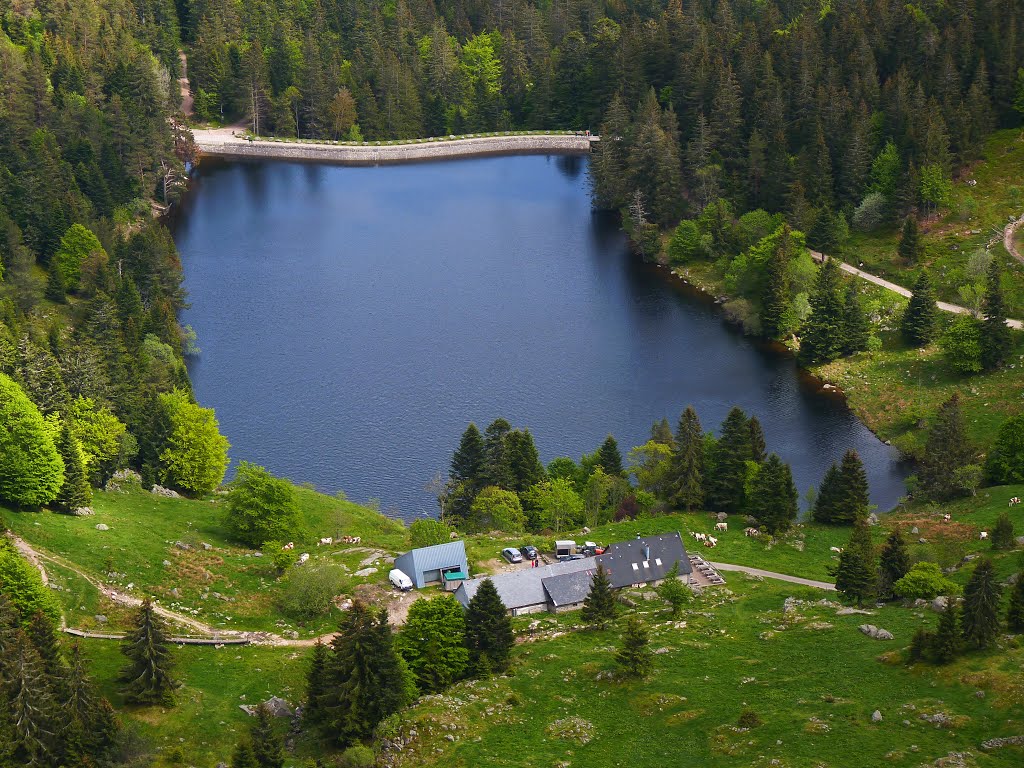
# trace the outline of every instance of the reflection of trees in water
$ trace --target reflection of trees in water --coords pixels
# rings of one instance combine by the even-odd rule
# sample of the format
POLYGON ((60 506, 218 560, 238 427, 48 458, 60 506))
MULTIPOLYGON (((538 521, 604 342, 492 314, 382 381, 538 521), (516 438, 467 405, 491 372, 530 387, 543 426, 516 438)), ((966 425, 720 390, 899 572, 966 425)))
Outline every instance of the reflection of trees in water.
POLYGON ((584 163, 584 157, 580 155, 560 155, 556 157, 556 166, 560 172, 568 178, 574 179, 578 178, 583 169, 584 163))

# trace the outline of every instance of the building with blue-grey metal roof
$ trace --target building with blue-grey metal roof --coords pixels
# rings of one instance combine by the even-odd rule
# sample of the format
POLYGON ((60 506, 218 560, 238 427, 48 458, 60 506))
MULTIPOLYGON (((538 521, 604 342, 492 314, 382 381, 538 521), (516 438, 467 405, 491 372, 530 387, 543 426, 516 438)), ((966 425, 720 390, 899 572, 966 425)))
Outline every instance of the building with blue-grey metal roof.
POLYGON ((442 582, 445 588, 453 589, 462 581, 469 577, 468 561, 463 540, 458 540, 432 546, 414 549, 396 558, 394 567, 400 570, 410 578, 416 588, 422 588, 428 584, 442 582))

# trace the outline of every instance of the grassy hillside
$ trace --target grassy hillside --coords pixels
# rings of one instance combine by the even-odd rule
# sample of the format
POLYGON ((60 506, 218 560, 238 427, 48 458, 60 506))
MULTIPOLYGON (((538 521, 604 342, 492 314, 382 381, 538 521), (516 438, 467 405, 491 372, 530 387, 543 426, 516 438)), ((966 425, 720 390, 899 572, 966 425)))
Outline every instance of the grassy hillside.
POLYGON ((969 658, 949 668, 905 667, 894 651, 906 645, 917 626, 935 624, 935 614, 895 607, 872 610, 872 615, 837 616, 835 605, 806 604, 784 613, 787 596, 817 602, 823 593, 737 576, 726 590, 710 590, 677 623, 668 619, 659 601, 641 602, 639 610, 651 628, 656 670, 645 681, 624 683, 603 679, 614 667, 613 652, 619 637, 619 629, 570 631, 574 617, 542 619, 550 638, 519 646, 514 673, 508 678, 460 685, 443 696, 428 697, 406 715, 404 730, 415 729, 419 736, 397 764, 405 766, 590 766, 663 765, 768 766, 928 765, 952 751, 971 751, 978 766, 1019 766, 1024 752, 1014 748, 983 755, 978 745, 988 737, 1019 734, 1024 723, 1024 653, 1019 646, 969 658), (870 639, 856 629, 864 621, 889 629, 897 638, 889 643, 870 639), (746 707, 756 712, 764 724, 745 731, 736 725, 746 707), (950 721, 941 728, 921 718, 942 712, 950 721), (881 723, 870 720, 875 708, 883 714, 881 723))
MULTIPOLYGON (((128 594, 155 596, 165 605, 219 627, 238 630, 296 630, 312 636, 331 624, 330 618, 299 628, 280 615, 274 604, 283 587, 269 560, 227 539, 222 523, 224 509, 220 501, 169 499, 138 490, 96 494, 93 505, 95 516, 75 517, 51 513, 1 512, 3 523, 34 546, 128 594), (106 524, 110 530, 97 530, 97 524, 106 524)), ((408 533, 403 525, 365 507, 298 488, 298 494, 305 531, 295 539, 297 551, 308 551, 315 561, 343 566, 353 575, 367 558, 375 559, 373 549, 390 553, 404 549, 408 533), (361 536, 363 547, 315 547, 320 536, 361 536)), ((110 621, 104 626, 116 628, 124 614, 69 568, 54 568, 70 625, 96 629, 95 614, 104 614, 110 621)), ((368 579, 349 575, 343 588, 349 593, 368 579)))

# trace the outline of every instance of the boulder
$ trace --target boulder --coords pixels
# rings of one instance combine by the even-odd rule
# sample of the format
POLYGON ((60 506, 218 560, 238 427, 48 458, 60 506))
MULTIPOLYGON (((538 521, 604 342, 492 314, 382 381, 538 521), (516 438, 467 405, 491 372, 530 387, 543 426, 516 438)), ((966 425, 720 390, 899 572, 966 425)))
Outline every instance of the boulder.
POLYGON ((864 634, 874 639, 881 640, 891 640, 895 638, 889 631, 870 624, 859 625, 859 630, 864 634))
POLYGON ((869 525, 877 525, 879 521, 877 514, 873 513, 868 515, 867 521, 869 525))
POLYGON ((107 623, 108 619, 105 615, 98 614, 94 616, 94 620, 98 623, 103 624, 107 623))
POLYGON ((872 713, 871 718, 872 722, 881 722, 883 718, 881 712, 877 709, 872 713))
POLYGON ((725 522, 729 519, 727 513, 721 512, 720 511, 717 515, 717 522, 725 522))
POLYGON ((159 485, 153 485, 150 491, 152 494, 168 498, 181 498, 180 494, 173 490, 159 485))
POLYGON ((910 533, 914 535, 918 535, 920 532, 918 527, 914 525, 911 529, 910 533))
POLYGON ((175 547, 183 551, 190 551, 192 548, 192 546, 186 543, 179 540, 175 542, 175 547))
POLYGON ((210 551, 214 548, 209 544, 205 542, 201 542, 201 546, 204 551, 210 551))
POLYGON ((850 607, 843 607, 836 611, 836 616, 857 615, 873 615, 873 611, 850 607))
POLYGON ((353 575, 359 577, 364 577, 369 576, 378 572, 378 569, 374 567, 369 567, 356 571, 353 575))
POLYGON ((90 507, 86 506, 84 507, 80 507, 73 510, 69 513, 73 516, 83 517, 86 516, 91 516, 95 514, 94 510, 90 507))
POLYGON ((109 526, 103 523, 100 523, 95 526, 96 530, 101 531, 105 531, 109 530, 109 526))
POLYGON ((948 603, 948 598, 945 596, 937 596, 931 603, 931 609, 936 612, 943 612, 946 610, 948 603))

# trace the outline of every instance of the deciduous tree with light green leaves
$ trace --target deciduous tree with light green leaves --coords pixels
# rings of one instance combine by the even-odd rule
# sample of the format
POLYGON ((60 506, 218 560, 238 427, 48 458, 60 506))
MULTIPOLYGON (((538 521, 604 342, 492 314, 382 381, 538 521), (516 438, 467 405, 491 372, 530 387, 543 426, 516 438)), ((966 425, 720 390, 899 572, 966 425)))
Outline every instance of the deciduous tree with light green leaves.
POLYGON ((54 500, 63 484, 64 476, 64 465, 55 446, 52 434, 39 411, 17 383, 4 374, 0 374, 0 499, 21 507, 39 507, 54 500))
POLYGON ((469 518, 467 522, 468 529, 474 532, 497 530, 508 532, 520 532, 524 529, 525 517, 519 497, 513 492, 493 486, 489 486, 481 491, 474 500, 470 508, 469 518))
POLYGON ((263 467, 243 461, 239 465, 237 477, 231 482, 226 499, 227 512, 226 523, 231 535, 236 539, 254 548, 260 548, 266 541, 277 540, 283 541, 294 535, 299 526, 300 518, 297 498, 293 485, 286 480, 275 477, 263 467))
POLYGON ((540 483, 529 490, 526 495, 527 502, 531 509, 532 526, 538 530, 549 529, 558 532, 568 527, 577 527, 582 523, 584 515, 584 503, 582 498, 576 491, 572 482, 564 478, 556 478, 540 483))
POLYGON ((80 445, 86 474, 92 476, 104 465, 114 459, 120 452, 126 433, 126 426, 112 413, 105 407, 97 405, 91 398, 78 397, 72 402, 68 415, 70 430, 80 445))
POLYGON ((958 585, 946 577, 939 566, 935 562, 923 561, 913 565, 907 573, 893 583, 893 593, 898 597, 912 600, 921 599, 932 599, 940 595, 957 595, 960 590, 958 585))
POLYGON ((416 548, 429 547, 450 541, 452 531, 450 527, 439 519, 423 518, 414 521, 410 526, 411 547, 416 548))
POLYGON ((82 272, 82 265, 90 258, 97 258, 106 259, 106 254, 99 240, 88 228, 76 223, 71 226, 61 239, 59 248, 53 257, 55 266, 59 269, 62 275, 64 284, 70 291, 78 288, 82 272))
POLYGON ((192 401, 186 392, 176 389, 169 393, 161 394, 159 398, 170 428, 165 447, 160 453, 161 473, 164 481, 187 492, 198 495, 212 491, 222 481, 229 462, 227 453, 230 445, 226 438, 222 436, 213 410, 201 407, 192 401))

